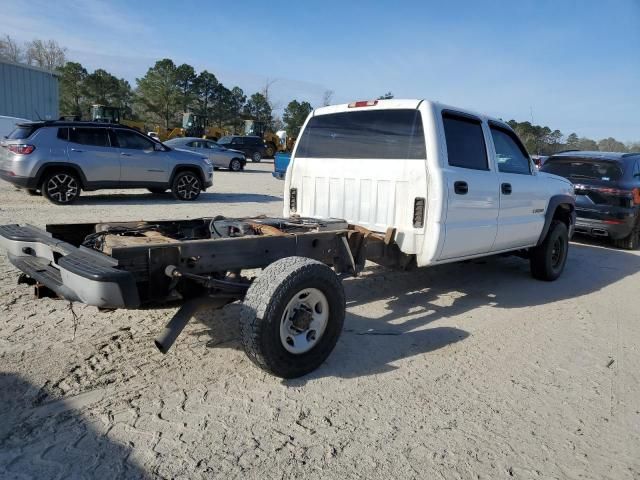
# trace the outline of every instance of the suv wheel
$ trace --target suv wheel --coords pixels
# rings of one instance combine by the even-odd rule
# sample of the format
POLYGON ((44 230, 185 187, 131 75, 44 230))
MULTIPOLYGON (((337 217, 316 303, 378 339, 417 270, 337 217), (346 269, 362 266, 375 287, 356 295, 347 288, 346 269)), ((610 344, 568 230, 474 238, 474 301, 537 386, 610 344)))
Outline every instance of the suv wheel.
POLYGON ((45 175, 41 189, 42 195, 54 204, 64 205, 72 203, 79 197, 81 190, 79 178, 75 173, 68 172, 53 172, 45 175))
POLYGON ((262 157, 261 153, 257 151, 253 153, 251 158, 254 163, 258 163, 261 161, 262 157))
POLYGON ((199 176, 195 173, 191 171, 184 171, 177 174, 174 179, 172 185, 172 193, 176 199, 184 201, 192 201, 197 199, 201 191, 201 182, 199 176))
POLYGON ((236 158, 232 159, 229 165, 229 169, 235 172, 241 171, 242 169, 242 164, 240 160, 236 158))
POLYGON ((551 224, 547 235, 542 244, 530 250, 530 264, 531 272, 533 277, 540 280, 551 281, 556 280, 561 274, 564 268, 567 258, 569 245, 568 240, 568 230, 566 224, 555 219, 551 224))

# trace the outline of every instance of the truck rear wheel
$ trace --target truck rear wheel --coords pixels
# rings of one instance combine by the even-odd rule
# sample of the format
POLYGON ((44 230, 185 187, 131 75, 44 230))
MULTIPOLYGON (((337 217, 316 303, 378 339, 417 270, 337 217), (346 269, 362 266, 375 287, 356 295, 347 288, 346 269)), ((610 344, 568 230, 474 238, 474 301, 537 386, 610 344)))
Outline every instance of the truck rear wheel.
POLYGON ((324 362, 335 346, 342 329, 345 313, 345 299, 342 284, 331 268, 315 260, 302 257, 288 257, 270 264, 250 287, 243 302, 240 327, 243 346, 248 357, 258 366, 269 373, 282 378, 295 378, 312 372, 324 362))
POLYGON ((547 281, 554 281, 560 276, 565 266, 569 248, 568 237, 568 230, 566 224, 558 220, 554 220, 551 224, 547 235, 542 244, 530 250, 530 265, 532 276, 537 279, 547 281))

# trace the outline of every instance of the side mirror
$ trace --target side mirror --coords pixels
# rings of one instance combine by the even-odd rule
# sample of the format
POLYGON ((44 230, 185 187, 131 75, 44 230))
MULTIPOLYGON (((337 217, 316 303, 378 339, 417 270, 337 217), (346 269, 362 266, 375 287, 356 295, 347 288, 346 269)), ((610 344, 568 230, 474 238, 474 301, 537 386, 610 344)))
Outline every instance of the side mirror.
POLYGON ((165 151, 165 147, 161 144, 159 143, 155 143, 154 146, 154 151, 158 151, 163 152, 165 151))

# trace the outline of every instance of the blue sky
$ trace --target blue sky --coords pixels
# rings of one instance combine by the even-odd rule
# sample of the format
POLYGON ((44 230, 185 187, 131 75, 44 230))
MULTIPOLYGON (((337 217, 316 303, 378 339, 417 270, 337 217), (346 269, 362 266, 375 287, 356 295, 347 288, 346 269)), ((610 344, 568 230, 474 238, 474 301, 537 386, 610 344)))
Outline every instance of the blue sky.
POLYGON ((321 2, 238 1, 234 2, 84 0, 0 0, 0 34, 8 34, 22 41, 34 38, 52 38, 68 48, 68 56, 90 69, 103 68, 134 83, 158 59, 165 57, 211 71, 227 86, 238 85, 250 94, 262 88, 267 78, 276 80, 272 87, 276 104, 282 108, 291 98, 305 99, 318 106, 326 89, 334 90, 334 103, 371 98, 391 90, 399 98, 428 98, 508 119, 529 120, 571 133, 598 139, 610 135, 624 141, 640 140, 640 0, 405 1, 371 2, 325 0, 321 2))

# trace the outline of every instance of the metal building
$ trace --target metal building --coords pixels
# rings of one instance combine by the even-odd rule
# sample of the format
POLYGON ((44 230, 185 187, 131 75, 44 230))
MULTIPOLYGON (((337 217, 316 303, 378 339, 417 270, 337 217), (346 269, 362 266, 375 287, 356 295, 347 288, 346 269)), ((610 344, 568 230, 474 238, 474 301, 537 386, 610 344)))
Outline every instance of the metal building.
POLYGON ((31 120, 54 120, 59 118, 59 84, 58 75, 43 69, 31 66, 0 60, 0 116, 7 116, 23 118, 31 120))

